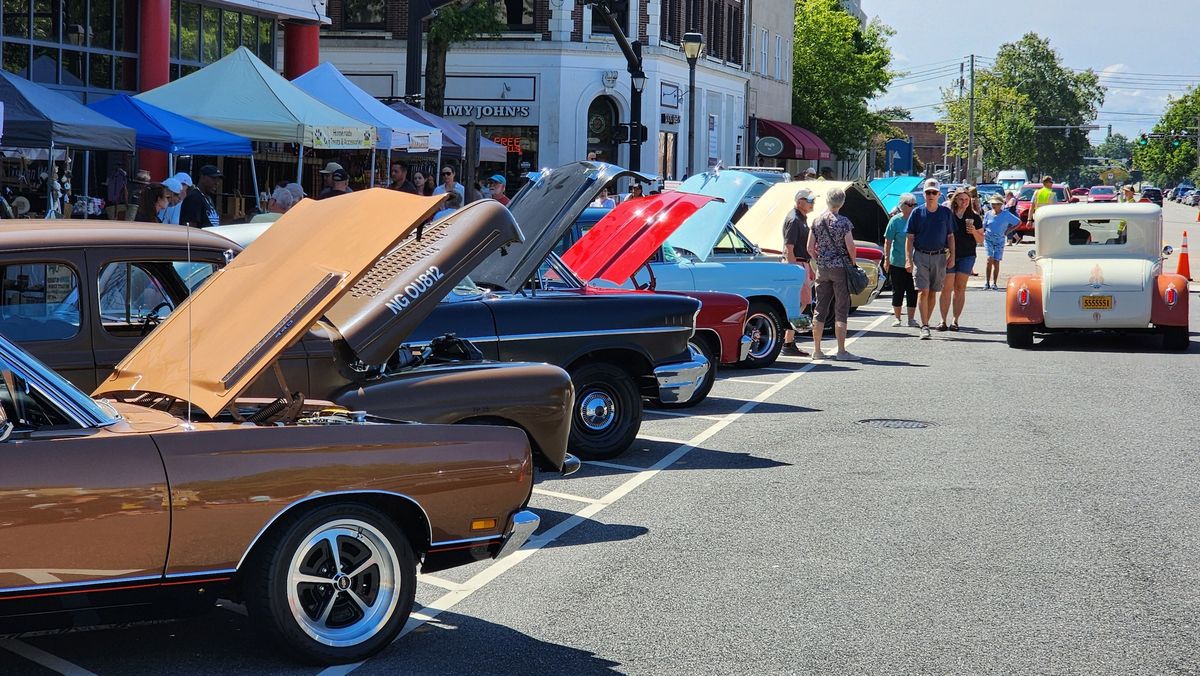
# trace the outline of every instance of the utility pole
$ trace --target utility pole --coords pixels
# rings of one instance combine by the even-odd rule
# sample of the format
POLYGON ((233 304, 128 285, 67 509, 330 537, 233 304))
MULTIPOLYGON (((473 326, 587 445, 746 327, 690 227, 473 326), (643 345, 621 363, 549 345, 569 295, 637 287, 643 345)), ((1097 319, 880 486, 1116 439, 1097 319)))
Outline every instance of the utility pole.
MULTIPOLYGON (((953 182, 957 182, 961 180, 962 175, 961 170, 961 158, 956 153, 956 157, 952 179, 953 182)), ((964 64, 960 63, 960 76, 958 80, 959 88, 959 98, 960 102, 964 95, 965 82, 964 75, 964 64)))
POLYGON ((974 155, 975 93, 975 55, 971 53, 970 57, 969 76, 970 74, 969 104, 968 138, 967 161, 967 182, 970 183, 974 177, 972 166, 974 155))

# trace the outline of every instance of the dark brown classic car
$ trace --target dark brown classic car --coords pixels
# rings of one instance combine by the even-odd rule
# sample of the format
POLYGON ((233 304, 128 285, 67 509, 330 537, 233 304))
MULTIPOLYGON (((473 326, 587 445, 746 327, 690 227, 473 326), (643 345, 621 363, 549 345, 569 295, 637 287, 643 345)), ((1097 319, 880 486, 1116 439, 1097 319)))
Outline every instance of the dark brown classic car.
MULTIPOLYGON (((85 391, 92 391, 151 330, 242 248, 225 238, 195 229, 137 223, 0 220, 0 331, 85 391)), ((443 338, 401 364, 393 357, 389 368, 365 368, 363 356, 344 346, 345 336, 321 321, 300 341, 284 350, 279 360, 284 380, 291 389, 385 417, 431 423, 494 423, 519 427, 529 433, 539 468, 573 471, 579 462, 566 454, 572 394, 569 376, 559 368, 542 364, 467 361, 462 342, 443 338)), ((384 344, 391 356, 412 327, 392 324, 379 326, 372 344, 384 344)), ((278 376, 270 371, 250 386, 247 396, 275 397, 279 392, 278 376)), ((385 266, 368 274, 368 279, 382 279, 385 266)), ((485 243, 487 253, 504 243, 498 239, 485 243)), ((377 304, 390 316, 386 301, 377 304)))
MULTIPOLYGON (((533 461, 526 433, 511 427, 393 423, 283 389, 267 400, 244 397, 247 387, 342 299, 367 292, 374 263, 386 251, 405 255, 390 272, 415 291, 396 315, 398 323, 418 323, 447 291, 445 278, 429 272, 468 264, 487 242, 512 236, 516 226, 504 208, 474 208, 434 245, 414 234, 438 201, 391 191, 370 190, 333 201, 304 203, 253 246, 195 291, 98 385, 99 400, 91 398, 8 340, 0 337, 0 442, 5 464, 0 476, 0 634, 177 615, 209 605, 217 597, 242 599, 253 618, 292 655, 323 664, 359 660, 387 645, 403 628, 412 608, 418 566, 428 572, 508 553, 521 545, 539 523, 525 508, 532 489, 533 461)), ((44 281, 23 280, 4 293, 42 293, 69 305, 71 289, 62 269, 44 281)), ((373 318, 357 313, 327 324, 333 332, 373 318)))

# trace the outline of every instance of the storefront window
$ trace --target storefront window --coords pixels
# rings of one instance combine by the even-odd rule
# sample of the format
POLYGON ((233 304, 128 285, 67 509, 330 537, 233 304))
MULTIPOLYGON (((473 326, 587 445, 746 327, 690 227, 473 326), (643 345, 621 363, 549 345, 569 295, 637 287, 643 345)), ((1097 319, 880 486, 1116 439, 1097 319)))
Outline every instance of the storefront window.
POLYGON ((676 160, 677 152, 677 132, 663 131, 659 131, 658 156, 658 173, 666 180, 675 180, 677 169, 677 164, 676 160))
POLYGON ((617 145, 613 139, 613 131, 617 123, 617 112, 616 107, 611 97, 602 96, 595 99, 589 107, 586 132, 587 136, 587 148, 589 159, 612 163, 617 163, 617 145), (594 158, 591 157, 594 152, 594 158))
POLYGON ((239 34, 240 18, 238 13, 229 11, 222 11, 222 25, 223 29, 222 38, 222 56, 232 53, 239 45, 239 34))
POLYGON ((271 19, 261 18, 259 24, 259 31, 258 54, 260 59, 269 64, 273 64, 275 60, 274 47, 275 21, 271 19))
POLYGON ((33 4, 33 38, 38 40, 51 41, 58 41, 58 34, 51 0, 35 0, 33 4))
POLYGON ((219 40, 220 22, 220 10, 212 7, 204 7, 203 14, 202 30, 203 34, 203 62, 210 63, 219 60, 220 56, 219 40))
POLYGON ((344 0, 343 5, 343 23, 345 28, 351 30, 386 30, 386 4, 384 0, 344 0))
POLYGON ((91 0, 90 7, 91 14, 90 19, 89 45, 95 48, 106 49, 111 49, 113 45, 113 11, 112 0, 91 0))
POLYGON ((200 39, 201 35, 200 18, 200 9, 197 4, 190 2, 183 2, 180 7, 181 11, 179 25, 180 42, 178 56, 183 61, 200 61, 200 39))
POLYGON ((30 52, 30 48, 27 44, 7 42, 3 45, 3 69, 13 73, 20 74, 26 71, 28 67, 30 52))
POLYGON ((112 89, 112 55, 92 53, 89 58, 89 86, 102 89, 112 89))
POLYGON ((538 156, 539 140, 538 128, 534 126, 479 126, 482 137, 504 146, 508 152, 504 174, 507 180, 507 194, 511 197, 524 181, 518 179, 528 172, 539 168, 538 156))
POLYGON ((36 82, 48 84, 58 84, 58 58, 59 50, 55 48, 39 46, 35 46, 33 52, 32 74, 25 75, 36 82))
POLYGON ((258 27, 257 22, 258 20, 256 16, 249 14, 243 14, 241 17, 241 45, 246 47, 252 52, 257 52, 258 27))

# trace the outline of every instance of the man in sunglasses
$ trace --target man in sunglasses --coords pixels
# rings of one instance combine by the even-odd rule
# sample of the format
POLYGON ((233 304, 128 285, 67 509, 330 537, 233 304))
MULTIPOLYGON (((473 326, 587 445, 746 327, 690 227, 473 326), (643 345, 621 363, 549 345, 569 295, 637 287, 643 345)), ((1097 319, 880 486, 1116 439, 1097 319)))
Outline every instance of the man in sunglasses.
POLYGON ((921 319, 920 339, 927 340, 931 338, 929 319, 933 312, 937 293, 941 291, 945 280, 947 266, 952 266, 955 259, 955 246, 954 233, 956 225, 951 208, 940 206, 940 187, 937 180, 931 178, 924 182, 924 205, 913 210, 908 220, 905 246, 907 271, 913 276, 918 295, 918 307, 921 319))
POLYGON ((445 194, 449 192, 455 193, 459 196, 460 204, 465 202, 465 191, 464 186, 455 180, 455 173, 452 167, 448 165, 441 168, 441 183, 433 191, 433 195, 445 194))
MULTIPOLYGON (((807 217, 814 208, 815 197, 810 189, 802 188, 795 194, 795 208, 787 215, 783 226, 785 262, 801 266, 806 273, 801 293, 801 307, 806 309, 811 303, 812 270, 807 245, 809 234, 807 217)), ((810 356, 795 344, 795 330, 789 327, 785 332, 782 353, 795 356, 810 356)))

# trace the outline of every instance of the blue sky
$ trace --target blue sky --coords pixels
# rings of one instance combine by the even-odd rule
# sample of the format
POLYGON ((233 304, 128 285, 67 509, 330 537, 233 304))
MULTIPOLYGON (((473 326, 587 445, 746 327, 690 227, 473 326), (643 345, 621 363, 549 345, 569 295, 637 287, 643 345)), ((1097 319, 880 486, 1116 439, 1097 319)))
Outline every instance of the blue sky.
MULTIPOLYGON (((896 105, 911 108, 915 120, 936 120, 939 114, 933 105, 941 100, 938 87, 949 87, 958 77, 958 64, 969 53, 994 59, 999 45, 1016 40, 1031 30, 1047 38, 1069 68, 1097 70, 1108 89, 1097 124, 1113 126, 1113 131, 1131 136, 1150 129, 1164 109, 1168 96, 1183 94, 1188 86, 1200 85, 1200 0, 1152 0, 1136 3, 1111 0, 1015 0, 983 2, 979 0, 862 0, 862 8, 868 17, 877 17, 897 31, 891 42, 895 68, 911 74, 896 81, 887 94, 872 103, 873 108, 896 105)), ((1091 133, 1092 142, 1102 141, 1107 129, 1091 133)))

